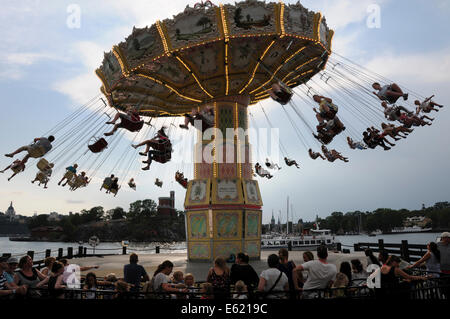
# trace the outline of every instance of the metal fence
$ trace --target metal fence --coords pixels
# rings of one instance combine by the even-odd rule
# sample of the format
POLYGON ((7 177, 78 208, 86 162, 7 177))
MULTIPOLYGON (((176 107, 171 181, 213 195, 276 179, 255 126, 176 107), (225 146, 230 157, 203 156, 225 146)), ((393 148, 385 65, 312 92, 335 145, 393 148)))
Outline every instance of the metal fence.
MULTIPOLYGON (((243 292, 239 293, 235 291, 233 285, 226 291, 207 293, 202 292, 198 282, 195 288, 189 288, 187 292, 145 292, 141 291, 135 292, 120 292, 116 291, 113 285, 106 287, 100 287, 94 290, 74 289, 65 289, 61 292, 65 299, 86 299, 100 300, 123 299, 207 299, 211 298, 216 299, 246 299, 252 300, 273 299, 289 299, 293 300, 312 299, 347 299, 360 300, 393 298, 398 299, 423 300, 450 300, 450 277, 444 277, 440 278, 432 278, 425 281, 402 282, 397 289, 377 288, 373 289, 366 286, 353 286, 342 288, 314 289, 310 290, 286 291, 273 291, 268 294, 264 292, 254 291, 243 292)), ((35 292, 32 295, 45 299, 54 298, 52 293, 46 288, 31 288, 28 293, 35 292)), ((15 297, 18 298, 32 298, 29 296, 15 297)))

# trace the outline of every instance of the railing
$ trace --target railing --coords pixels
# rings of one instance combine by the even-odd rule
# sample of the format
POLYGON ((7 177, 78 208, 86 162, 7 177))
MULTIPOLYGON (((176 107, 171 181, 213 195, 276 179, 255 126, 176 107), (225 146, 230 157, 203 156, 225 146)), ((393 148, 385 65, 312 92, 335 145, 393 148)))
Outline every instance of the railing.
POLYGON ((377 243, 354 243, 354 251, 363 251, 368 248, 375 252, 379 252, 381 250, 385 250, 390 254, 399 255, 403 259, 409 262, 419 260, 427 251, 427 245, 413 244, 409 244, 407 240, 402 240, 401 244, 385 243, 383 239, 379 239, 377 243))
MULTIPOLYGON (((288 292, 284 291, 271 291, 268 296, 267 293, 254 291, 239 293, 242 295, 246 295, 247 299, 257 300, 264 299, 351 299, 355 300, 364 299, 401 298, 416 300, 446 300, 450 299, 450 277, 444 278, 435 278, 424 281, 418 281, 410 283, 404 283, 401 288, 395 289, 371 289, 364 286, 359 286, 340 288, 318 289, 292 291, 288 292)), ((65 299, 95 299, 99 300, 116 299, 199 299, 211 297, 215 299, 232 299, 233 294, 238 294, 232 289, 226 292, 205 293, 200 291, 200 287, 192 288, 187 292, 120 292, 109 289, 86 290, 80 289, 65 289, 63 294, 65 299)), ((41 298, 47 299, 53 297, 47 288, 35 288, 28 291, 38 291, 41 298)))

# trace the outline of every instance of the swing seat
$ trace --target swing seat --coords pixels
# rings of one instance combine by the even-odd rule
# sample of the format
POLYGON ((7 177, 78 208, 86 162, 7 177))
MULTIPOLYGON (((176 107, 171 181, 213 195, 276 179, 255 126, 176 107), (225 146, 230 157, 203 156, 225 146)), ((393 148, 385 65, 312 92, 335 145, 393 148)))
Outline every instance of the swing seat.
POLYGON ((64 178, 68 180, 69 181, 73 179, 75 175, 76 174, 70 171, 66 171, 65 175, 64 173, 64 178))
POLYGON ((44 147, 40 146, 37 144, 33 144, 29 146, 27 150, 30 157, 33 158, 38 158, 44 156, 46 153, 46 151, 44 147))
POLYGON ((144 124, 144 122, 143 120, 139 121, 133 121, 127 117, 121 117, 121 121, 119 125, 120 128, 123 128, 131 132, 137 132, 141 130, 144 124))
POLYGON ((293 93, 293 91, 287 86, 281 83, 279 83, 281 90, 281 92, 279 92, 275 93, 277 97, 277 99, 273 99, 282 105, 286 105, 291 100, 293 93))
POLYGON ((169 162, 171 159, 171 152, 169 151, 170 152, 166 152, 163 154, 159 155, 154 155, 153 160, 155 161, 163 164, 169 162))
POLYGON ((158 141, 153 143, 150 145, 153 149, 158 151, 165 152, 171 151, 172 148, 170 140, 166 139, 168 140, 158 140, 158 141))
POLYGON ((42 172, 38 172, 36 176, 36 178, 39 182, 40 183, 46 183, 48 180, 47 176, 42 172))
POLYGON ((13 172, 17 174, 21 172, 22 171, 22 167, 16 166, 12 166, 11 169, 13 172))
POLYGON ((49 166, 49 162, 44 158, 43 158, 39 160, 37 164, 37 168, 41 171, 43 171, 49 166))
POLYGON ((112 194, 117 195, 118 191, 118 189, 112 188, 114 189, 109 189, 110 193, 114 193, 112 194))
POLYGON ((107 148, 108 144, 107 141, 103 138, 99 138, 101 139, 97 139, 93 144, 88 145, 89 150, 94 153, 98 153, 103 151, 103 150, 107 148))

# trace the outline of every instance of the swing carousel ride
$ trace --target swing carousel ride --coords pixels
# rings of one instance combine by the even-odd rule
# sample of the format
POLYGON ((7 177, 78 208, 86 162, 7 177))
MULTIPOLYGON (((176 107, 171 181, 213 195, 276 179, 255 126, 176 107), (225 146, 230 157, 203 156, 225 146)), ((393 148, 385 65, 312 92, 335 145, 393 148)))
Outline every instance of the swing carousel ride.
MULTIPOLYGON (((431 125, 432 119, 424 114, 442 105, 409 90, 405 94, 399 85, 331 51, 333 34, 321 13, 312 12, 299 4, 269 3, 253 0, 242 2, 217 6, 209 1, 199 3, 170 19, 158 21, 150 27, 133 29, 132 34, 104 55, 103 64, 95 71, 102 83, 100 94, 81 107, 44 135, 52 134, 56 140, 50 151, 44 138, 20 151, 28 151, 29 157, 38 159, 39 176, 35 178, 46 187, 53 167, 66 169, 62 182, 74 190, 86 186, 117 148, 125 133, 132 134, 132 147, 126 142, 124 151, 106 177, 101 188, 116 196, 124 181, 133 176, 127 185, 136 190, 137 175, 134 171, 139 154, 148 158, 144 170, 155 171, 153 167, 170 162, 173 149, 171 141, 176 134, 184 135, 197 130, 197 138, 194 147, 194 170, 192 179, 185 178, 181 166, 174 175, 177 182, 186 189, 185 204, 189 260, 208 260, 244 251, 252 258, 260 258, 262 203, 258 183, 253 177, 270 178, 274 177, 258 163, 253 167, 248 137, 226 136, 227 129, 247 129, 250 123, 257 128, 255 114, 261 112, 270 128, 275 126, 261 101, 271 98, 279 103, 306 154, 313 159, 349 161, 329 145, 335 140, 357 150, 374 149, 379 146, 386 150, 393 146, 387 137, 399 140, 412 132, 411 126, 431 125), (414 108, 410 110, 405 107, 409 102, 414 108), (121 172, 120 181, 114 172, 121 172), (412 95, 417 101, 412 104, 412 95)), ((288 149, 281 140, 280 147, 286 166, 296 169, 300 167, 288 154, 288 149)), ((25 163, 16 160, 11 167, 15 174, 25 169, 25 163)), ((280 167, 268 159, 263 164, 271 171, 280 167)), ((162 187, 164 181, 157 178, 154 187, 162 187)))

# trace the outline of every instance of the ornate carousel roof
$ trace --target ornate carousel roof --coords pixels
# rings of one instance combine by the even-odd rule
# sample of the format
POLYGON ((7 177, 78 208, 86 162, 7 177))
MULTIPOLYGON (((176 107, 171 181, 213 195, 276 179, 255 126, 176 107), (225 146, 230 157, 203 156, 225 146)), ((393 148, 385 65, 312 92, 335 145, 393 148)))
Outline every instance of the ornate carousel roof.
POLYGON ((141 114, 151 116, 163 116, 182 115, 198 105, 208 103, 228 95, 249 95, 252 104, 267 98, 272 83, 281 81, 291 87, 301 85, 325 67, 331 48, 333 33, 327 26, 324 17, 305 8, 299 3, 292 5, 248 0, 234 4, 216 6, 209 2, 198 4, 193 8, 188 6, 182 13, 146 28, 134 28, 131 35, 105 55, 103 63, 96 72, 103 84, 101 90, 106 96, 110 104, 121 109, 131 106, 139 109, 141 114))

